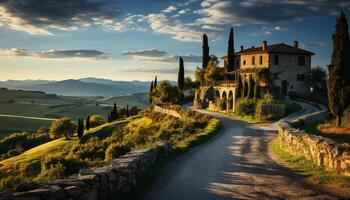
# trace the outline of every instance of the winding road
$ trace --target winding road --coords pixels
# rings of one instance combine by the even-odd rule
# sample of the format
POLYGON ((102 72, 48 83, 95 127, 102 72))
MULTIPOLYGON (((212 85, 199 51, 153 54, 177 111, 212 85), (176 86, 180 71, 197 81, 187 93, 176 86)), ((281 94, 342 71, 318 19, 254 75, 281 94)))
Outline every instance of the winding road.
MULTIPOLYGON (((345 199, 342 194, 329 192, 323 188, 308 183, 303 175, 296 173, 279 163, 269 152, 269 145, 273 140, 276 135, 276 123, 265 127, 261 127, 230 119, 224 115, 200 111, 201 112, 214 116, 220 119, 223 126, 221 130, 209 141, 204 144, 194 148, 182 155, 177 157, 165 165, 161 171, 152 189, 143 196, 142 199, 151 200, 161 199, 162 200, 212 200, 235 199, 345 199)), ((287 120, 291 120, 300 115, 316 111, 316 108, 304 103, 300 103, 303 107, 302 111, 286 118, 287 120)))

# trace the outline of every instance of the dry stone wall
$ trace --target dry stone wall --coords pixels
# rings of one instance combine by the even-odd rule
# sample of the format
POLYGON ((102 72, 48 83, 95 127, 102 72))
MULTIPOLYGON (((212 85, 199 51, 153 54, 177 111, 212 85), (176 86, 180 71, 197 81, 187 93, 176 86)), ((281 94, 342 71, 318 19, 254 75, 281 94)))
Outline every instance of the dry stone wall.
POLYGON ((154 104, 153 109, 155 112, 159 112, 165 114, 173 116, 181 119, 181 114, 175 110, 165 108, 155 105, 154 104))
POLYGON ((281 147, 286 150, 290 153, 296 155, 303 156, 307 159, 314 162, 319 166, 323 167, 329 171, 334 171, 344 175, 350 175, 350 144, 343 144, 335 143, 333 140, 319 136, 307 134, 305 131, 297 129, 291 127, 290 124, 284 121, 281 121, 278 126, 278 136, 281 147))
POLYGON ((21 185, 16 191, 5 191, 0 194, 0 200, 87 200, 110 199, 122 199, 126 197, 131 193, 137 191, 139 187, 140 179, 146 169, 154 164, 160 156, 165 156, 169 153, 170 147, 167 143, 157 143, 156 147, 132 152, 112 161, 110 165, 94 169, 81 169, 79 173, 65 179, 55 180, 37 184, 33 183, 21 185))

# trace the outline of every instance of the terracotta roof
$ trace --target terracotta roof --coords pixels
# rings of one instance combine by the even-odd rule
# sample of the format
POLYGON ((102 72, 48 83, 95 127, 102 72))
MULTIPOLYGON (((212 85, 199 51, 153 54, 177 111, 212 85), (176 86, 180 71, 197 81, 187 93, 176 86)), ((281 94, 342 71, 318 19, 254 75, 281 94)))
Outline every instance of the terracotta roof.
POLYGON ((247 54, 256 53, 280 53, 297 54, 301 54, 314 55, 314 53, 309 51, 308 51, 298 48, 293 47, 284 43, 277 43, 279 44, 275 44, 267 45, 267 47, 264 51, 262 48, 262 46, 258 47, 253 47, 246 49, 245 49, 242 51, 236 52, 235 55, 247 54))
MULTIPOLYGON (((256 53, 281 53, 294 54, 298 54, 315 55, 314 53, 309 51, 298 48, 295 48, 291 46, 284 43, 277 43, 279 44, 275 44, 267 45, 267 47, 265 51, 264 49, 263 51, 262 46, 258 47, 253 47, 246 49, 242 50, 244 51, 235 52, 235 55, 251 54, 256 53)), ((226 55, 221 58, 223 58, 227 57, 227 55, 226 55)))

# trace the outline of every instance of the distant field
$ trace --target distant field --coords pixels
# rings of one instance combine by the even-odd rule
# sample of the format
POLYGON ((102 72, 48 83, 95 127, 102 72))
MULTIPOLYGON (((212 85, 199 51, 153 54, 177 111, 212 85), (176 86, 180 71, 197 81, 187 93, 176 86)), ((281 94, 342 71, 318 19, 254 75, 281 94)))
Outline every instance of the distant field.
MULTIPOLYGON (((125 107, 128 103, 130 107, 134 106, 143 107, 147 107, 149 106, 147 93, 137 93, 123 96, 99 97, 68 97, 42 93, 43 92, 35 92, 16 90, 8 90, 0 89, 0 115, 16 115, 32 117, 49 118, 55 119, 67 116, 74 120, 74 121, 81 117, 85 118, 89 115, 98 114, 107 117, 108 112, 110 111, 110 107, 116 102, 119 107, 125 107)), ((32 132, 42 126, 48 126, 52 123, 48 121, 28 119, 16 118, 0 117, 0 137, 13 132, 18 132, 25 131, 32 132)))
POLYGON ((0 116, 0 137, 2 137, 15 132, 23 132, 21 131, 35 132, 39 127, 44 126, 48 127, 51 125, 51 121, 47 120, 28 119, 5 117, 0 116))
POLYGON ((103 104, 112 104, 116 101, 117 105, 123 107, 127 105, 125 104, 128 104, 132 106, 145 107, 149 107, 149 100, 148 93, 136 93, 134 94, 121 96, 111 97, 107 97, 99 100, 97 101, 103 104))

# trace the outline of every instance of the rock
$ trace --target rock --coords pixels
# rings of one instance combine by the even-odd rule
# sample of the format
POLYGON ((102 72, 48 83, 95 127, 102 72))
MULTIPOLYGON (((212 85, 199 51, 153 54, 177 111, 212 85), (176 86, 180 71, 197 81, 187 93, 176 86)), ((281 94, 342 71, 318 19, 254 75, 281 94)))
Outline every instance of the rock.
POLYGON ((10 190, 6 189, 6 190, 0 192, 0 199, 4 199, 9 197, 13 197, 13 194, 10 190))
POLYGON ((36 183, 23 183, 21 184, 16 187, 15 187, 13 191, 17 192, 18 191, 26 191, 33 190, 41 187, 40 186, 40 185, 36 183))
POLYGON ((70 197, 71 197, 75 198, 80 196, 81 195, 83 191, 80 187, 76 186, 67 186, 69 187, 65 187, 64 189, 68 195, 70 197))
POLYGON ((96 198, 90 193, 84 193, 84 194, 80 196, 79 200, 97 200, 97 198, 96 198))
POLYGON ((117 178, 115 174, 116 173, 110 172, 109 172, 107 173, 108 179, 109 181, 114 182, 118 179, 117 178))

